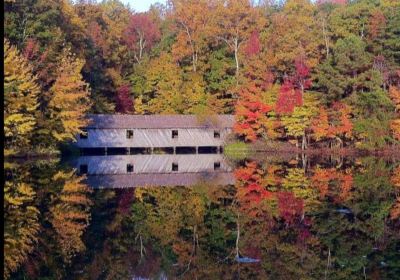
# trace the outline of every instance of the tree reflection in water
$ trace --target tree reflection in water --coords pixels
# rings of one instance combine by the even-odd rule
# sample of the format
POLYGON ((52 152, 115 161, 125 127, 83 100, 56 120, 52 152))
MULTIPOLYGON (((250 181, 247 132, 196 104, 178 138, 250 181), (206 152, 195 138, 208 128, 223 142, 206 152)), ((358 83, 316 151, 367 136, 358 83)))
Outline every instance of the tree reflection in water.
POLYGON ((41 277, 61 279, 131 279, 137 277, 152 279, 313 279, 395 279, 400 273, 400 223, 399 219, 400 171, 399 162, 377 158, 310 158, 301 157, 297 159, 247 160, 237 165, 234 172, 236 183, 232 185, 217 185, 212 182, 201 182, 194 186, 161 186, 115 189, 91 189, 84 184, 84 180, 68 167, 55 162, 10 165, 6 168, 5 203, 5 257, 6 277, 16 279, 37 279, 41 277))

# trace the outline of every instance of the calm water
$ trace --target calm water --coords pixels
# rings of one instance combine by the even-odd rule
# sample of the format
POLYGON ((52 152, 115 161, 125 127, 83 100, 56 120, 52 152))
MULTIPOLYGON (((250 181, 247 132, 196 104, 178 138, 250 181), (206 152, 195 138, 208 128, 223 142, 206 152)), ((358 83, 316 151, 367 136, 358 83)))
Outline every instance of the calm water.
POLYGON ((345 158, 336 156, 307 158, 299 156, 274 157, 265 155, 235 163, 226 161, 221 155, 153 155, 141 156, 124 156, 82 157, 62 162, 47 160, 18 163, 5 162, 5 262, 5 275, 11 279, 295 279, 400 279, 400 162, 392 159, 374 158, 345 158))

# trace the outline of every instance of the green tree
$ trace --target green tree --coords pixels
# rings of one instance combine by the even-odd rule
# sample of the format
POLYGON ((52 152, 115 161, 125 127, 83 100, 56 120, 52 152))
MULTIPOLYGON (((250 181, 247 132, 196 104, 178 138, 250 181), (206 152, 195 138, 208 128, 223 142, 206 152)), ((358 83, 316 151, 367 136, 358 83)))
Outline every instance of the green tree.
POLYGON ((366 44, 362 40, 362 39, 354 35, 350 35, 343 39, 339 39, 333 47, 332 54, 326 61, 317 67, 317 72, 316 76, 317 84, 321 91, 325 93, 325 99, 329 102, 336 101, 362 91, 371 91, 377 88, 379 88, 382 83, 381 78, 378 72, 372 69, 372 57, 366 50, 366 44))

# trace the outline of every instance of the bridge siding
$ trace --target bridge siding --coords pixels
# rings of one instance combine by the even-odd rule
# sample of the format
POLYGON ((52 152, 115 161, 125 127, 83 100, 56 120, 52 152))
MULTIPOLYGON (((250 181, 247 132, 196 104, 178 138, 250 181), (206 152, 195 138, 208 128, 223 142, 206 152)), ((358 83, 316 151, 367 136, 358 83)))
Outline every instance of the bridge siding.
POLYGON ((232 132, 232 128, 195 128, 143 129, 132 129, 134 134, 132 139, 127 139, 126 134, 127 129, 97 129, 88 129, 88 139, 82 139, 78 138, 76 145, 81 148, 108 147, 143 147, 147 148, 158 147, 206 146, 222 146, 228 135, 232 132), (172 130, 178 130, 178 138, 172 138, 172 130), (220 132, 220 138, 214 138, 214 131, 216 130, 220 132))

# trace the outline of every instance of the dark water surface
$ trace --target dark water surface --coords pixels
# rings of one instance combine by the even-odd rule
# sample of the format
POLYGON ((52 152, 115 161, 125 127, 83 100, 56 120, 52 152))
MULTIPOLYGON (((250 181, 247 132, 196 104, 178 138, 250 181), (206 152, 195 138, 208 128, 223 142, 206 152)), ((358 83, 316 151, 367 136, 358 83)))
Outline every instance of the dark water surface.
POLYGON ((55 160, 43 160, 5 163, 5 261, 5 277, 11 279, 285 279, 400 279, 400 162, 392 159, 371 157, 355 158, 333 156, 308 158, 292 155, 281 157, 266 155, 238 162, 229 162, 220 155, 154 155, 81 157, 62 162, 55 160))

